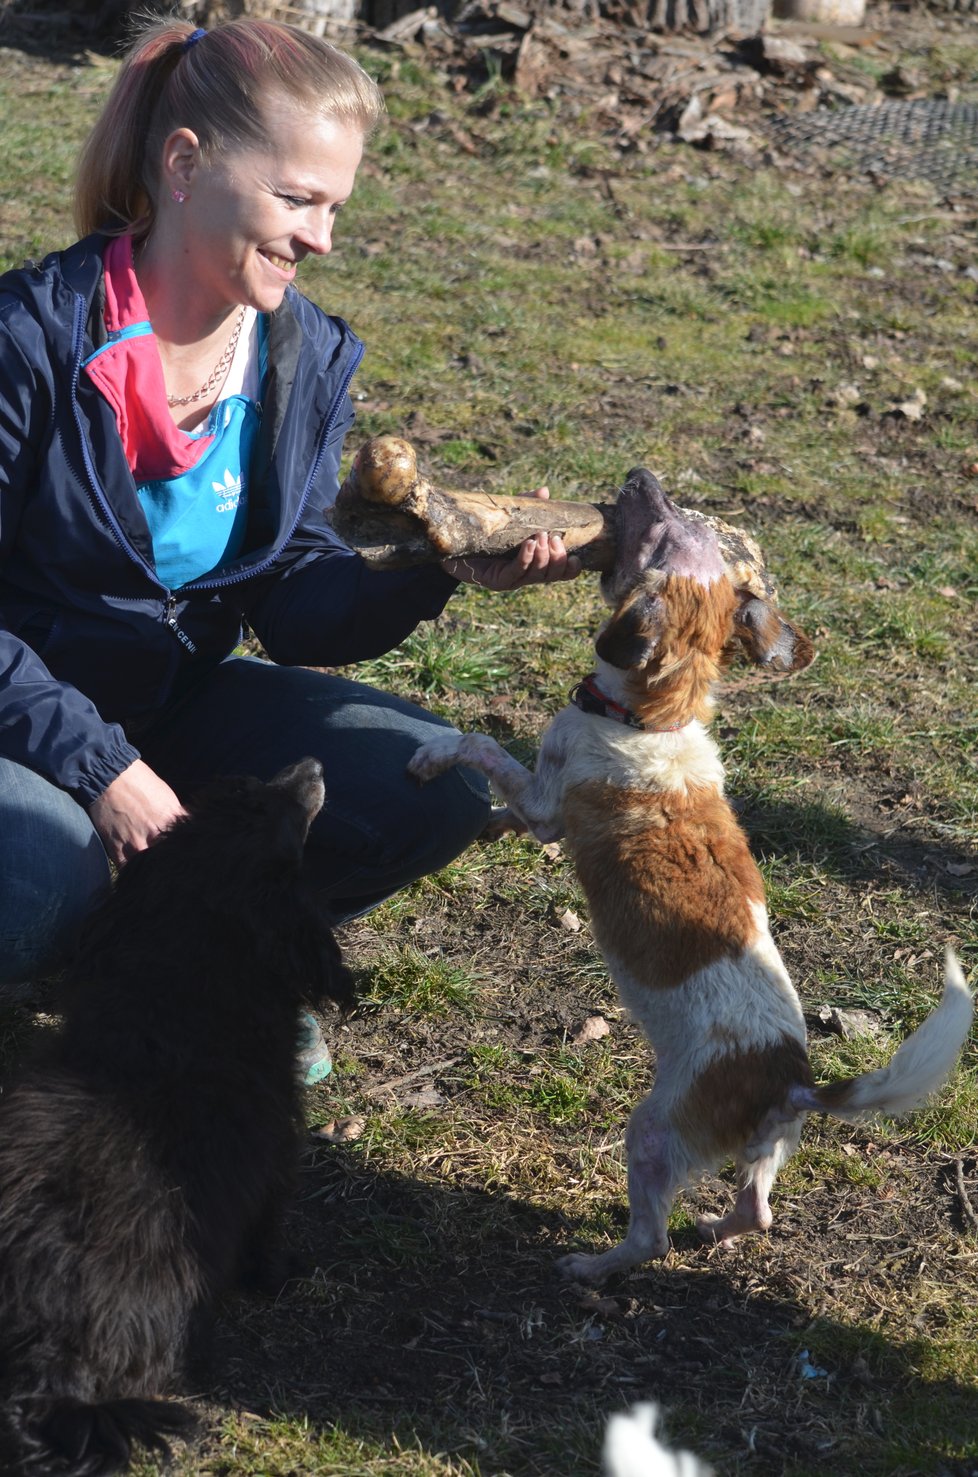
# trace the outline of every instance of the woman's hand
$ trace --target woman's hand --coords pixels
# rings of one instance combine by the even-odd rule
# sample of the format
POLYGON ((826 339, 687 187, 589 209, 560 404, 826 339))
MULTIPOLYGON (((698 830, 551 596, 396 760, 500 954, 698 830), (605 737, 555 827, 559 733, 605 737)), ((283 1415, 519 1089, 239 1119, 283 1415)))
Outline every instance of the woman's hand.
MULTIPOLYGON (((577 577, 582 567, 579 558, 568 553, 561 537, 541 531, 527 538, 512 557, 492 556, 453 557, 442 561, 441 566, 447 573, 464 583, 472 583, 497 592, 511 590, 534 584, 562 581, 577 577)), ((542 487, 535 490, 534 497, 549 498, 549 488, 542 487)))
POLYGON ((121 867, 135 853, 148 848, 171 823, 186 812, 175 792, 142 760, 137 760, 111 782, 101 796, 88 807, 88 813, 111 861, 121 867))

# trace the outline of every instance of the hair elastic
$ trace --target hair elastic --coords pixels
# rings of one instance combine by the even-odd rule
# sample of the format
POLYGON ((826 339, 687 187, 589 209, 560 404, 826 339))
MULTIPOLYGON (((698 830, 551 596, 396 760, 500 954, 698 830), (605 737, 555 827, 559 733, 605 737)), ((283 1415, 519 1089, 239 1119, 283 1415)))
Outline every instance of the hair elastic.
POLYGON ((183 44, 182 49, 185 53, 204 37, 207 33, 206 29, 202 28, 198 28, 188 35, 183 44))

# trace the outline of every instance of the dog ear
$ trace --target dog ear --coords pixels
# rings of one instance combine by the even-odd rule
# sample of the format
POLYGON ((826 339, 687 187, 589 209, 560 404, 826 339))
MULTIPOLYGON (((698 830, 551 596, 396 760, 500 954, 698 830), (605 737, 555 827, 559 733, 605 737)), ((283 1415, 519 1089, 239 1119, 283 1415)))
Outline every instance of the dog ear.
POLYGON ((747 589, 743 588, 737 591, 738 607, 734 615, 734 630, 749 658, 758 665, 779 673, 793 673, 804 669, 814 661, 815 651, 810 639, 793 623, 786 618, 774 607, 747 589))
POLYGON ((666 627, 667 615, 664 603, 658 595, 642 593, 624 603, 613 615, 599 634, 595 644, 597 655, 611 665, 622 670, 628 670, 645 665, 652 655, 666 627))

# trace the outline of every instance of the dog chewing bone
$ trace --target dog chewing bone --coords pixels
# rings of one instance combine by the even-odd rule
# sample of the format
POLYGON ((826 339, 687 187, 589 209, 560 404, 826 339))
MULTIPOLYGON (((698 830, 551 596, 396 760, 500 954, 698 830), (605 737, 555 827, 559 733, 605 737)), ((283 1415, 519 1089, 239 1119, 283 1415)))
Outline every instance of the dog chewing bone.
POLYGON ((727 1214, 700 1216, 696 1227, 704 1241, 726 1245, 772 1224, 768 1196, 779 1168, 797 1147, 806 1115, 817 1112, 857 1123, 878 1112, 898 1116, 915 1107, 946 1080, 970 1031, 974 1003, 951 949, 947 950, 942 1001, 879 1070, 818 1085, 807 1052, 803 1009, 770 933, 760 872, 726 796, 722 761, 706 726, 714 710, 713 687, 737 646, 768 672, 797 673, 815 655, 806 635, 754 592, 732 581, 712 530, 670 502, 649 472, 636 468, 619 496, 615 566, 600 582, 611 612, 595 640, 596 670, 584 679, 544 733, 535 772, 529 772, 487 735, 446 732, 416 750, 408 771, 422 783, 460 763, 485 773, 507 810, 497 813, 488 835, 526 829, 543 842, 562 838, 589 904, 591 927, 623 1002, 655 1050, 656 1070, 652 1091, 634 1109, 625 1134, 630 1220, 624 1241, 599 1254, 574 1252, 559 1263, 564 1274, 595 1283, 669 1251, 668 1216, 678 1191, 731 1158, 739 1176, 736 1198, 727 1214))
MULTIPOLYGON (((415 450, 406 440, 390 435, 372 438, 360 448, 330 515, 333 529, 374 568, 402 568, 452 557, 512 554, 525 538, 541 529, 561 536, 569 552, 578 555, 584 568, 606 573, 614 568, 620 517, 617 503, 588 503, 437 489, 418 470, 415 450)), ((732 580, 765 600, 777 598, 759 547, 749 535, 719 519, 686 509, 684 515, 712 527, 732 580)))

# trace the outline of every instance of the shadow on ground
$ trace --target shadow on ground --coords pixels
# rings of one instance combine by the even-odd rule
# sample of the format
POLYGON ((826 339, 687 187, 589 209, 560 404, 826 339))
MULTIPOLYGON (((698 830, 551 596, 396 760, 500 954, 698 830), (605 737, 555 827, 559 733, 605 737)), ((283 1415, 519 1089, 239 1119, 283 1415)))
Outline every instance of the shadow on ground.
POLYGON ((817 863, 839 881, 855 886, 868 882, 887 887, 903 886, 913 891, 936 890, 953 901, 978 894, 978 862, 973 851, 918 836, 883 811, 873 819, 855 820, 844 816, 830 805, 812 801, 801 804, 768 805, 749 796, 734 797, 740 820, 748 834, 755 855, 775 854, 802 863, 817 863))
MULTIPOLYGON (((939 1452, 973 1441, 978 1425, 977 1393, 952 1379, 921 1380, 916 1347, 818 1315, 818 1295, 799 1300, 767 1259, 764 1241, 727 1255, 701 1247, 692 1232, 677 1232, 669 1261, 615 1282, 600 1294, 559 1280, 552 1259, 575 1238, 564 1216, 500 1193, 416 1183, 396 1174, 366 1170, 340 1149, 316 1149, 308 1157, 292 1231, 307 1272, 271 1303, 236 1301, 220 1322, 213 1384, 201 1393, 203 1404, 309 1420, 312 1430, 332 1427, 479 1461, 480 1433, 492 1432, 492 1449, 509 1446, 506 1473, 595 1472, 605 1416, 646 1398, 683 1413, 672 1432, 714 1462, 720 1473, 854 1471, 892 1471, 894 1423, 908 1422, 907 1464, 899 1471, 963 1476, 978 1467, 944 1462, 939 1452), (925 1411, 940 1412, 940 1448, 928 1437, 925 1411)), ((853 1236, 836 1233, 851 1256, 853 1236)), ((806 1234, 789 1224, 780 1237, 806 1234)))

